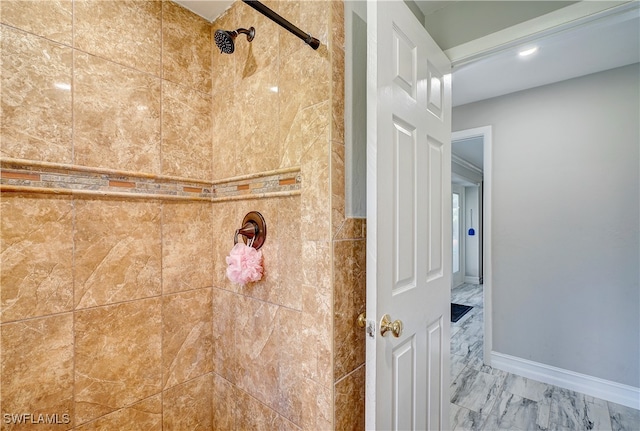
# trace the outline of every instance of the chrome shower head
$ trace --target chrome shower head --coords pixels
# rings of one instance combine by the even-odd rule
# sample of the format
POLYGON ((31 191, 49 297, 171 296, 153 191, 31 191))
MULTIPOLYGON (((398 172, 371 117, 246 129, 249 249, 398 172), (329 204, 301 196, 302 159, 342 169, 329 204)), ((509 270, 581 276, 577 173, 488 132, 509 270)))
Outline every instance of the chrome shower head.
POLYGON ((221 51, 221 53, 231 54, 235 51, 234 41, 236 37, 240 34, 247 34, 247 41, 251 42, 255 36, 255 27, 251 27, 248 29, 240 28, 236 30, 232 31, 220 30, 216 30, 214 37, 215 42, 217 46, 221 51))

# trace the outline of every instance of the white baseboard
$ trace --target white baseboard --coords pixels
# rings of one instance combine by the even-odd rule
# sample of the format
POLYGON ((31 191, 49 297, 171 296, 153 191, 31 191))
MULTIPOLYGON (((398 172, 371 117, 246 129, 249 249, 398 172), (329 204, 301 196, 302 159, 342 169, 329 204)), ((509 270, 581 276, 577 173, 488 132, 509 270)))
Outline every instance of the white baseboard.
POLYGON ((491 356, 491 366, 495 368, 528 378, 574 391, 636 409, 640 409, 640 388, 634 387, 563 369, 492 351, 491 356))
POLYGON ((480 284, 480 277, 474 276, 476 277, 470 276, 465 276, 464 278, 464 282, 468 284, 480 284))

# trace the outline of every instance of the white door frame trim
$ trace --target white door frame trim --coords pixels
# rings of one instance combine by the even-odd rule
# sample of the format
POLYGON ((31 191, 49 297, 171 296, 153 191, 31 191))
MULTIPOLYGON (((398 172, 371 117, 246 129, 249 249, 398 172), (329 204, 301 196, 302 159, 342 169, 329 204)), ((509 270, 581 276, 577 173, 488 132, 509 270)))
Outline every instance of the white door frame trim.
POLYGON ((452 132, 452 141, 481 137, 483 138, 483 214, 483 271, 484 331, 483 362, 487 365, 491 365, 492 339, 492 256, 491 252, 492 236, 492 221, 491 214, 492 204, 492 125, 452 132))
POLYGON ((458 224, 459 230, 459 249, 458 247, 459 255, 459 284, 457 279, 454 280, 454 272, 452 275, 451 289, 465 283, 466 271, 466 247, 465 240, 466 236, 465 227, 466 226, 465 221, 466 208, 465 201, 465 187, 452 183, 451 188, 452 188, 451 193, 459 193, 459 220, 458 224))

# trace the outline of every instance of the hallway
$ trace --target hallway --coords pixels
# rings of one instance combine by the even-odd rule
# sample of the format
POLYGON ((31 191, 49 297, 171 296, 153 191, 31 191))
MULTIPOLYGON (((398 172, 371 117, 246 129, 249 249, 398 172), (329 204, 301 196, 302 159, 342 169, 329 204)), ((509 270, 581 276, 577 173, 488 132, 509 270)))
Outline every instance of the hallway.
POLYGON ((535 381, 483 365, 483 308, 482 285, 464 284, 453 289, 451 302, 474 306, 472 310, 451 326, 451 430, 510 430, 539 430, 562 431, 593 430, 614 431, 640 431, 640 411, 565 389, 535 381))

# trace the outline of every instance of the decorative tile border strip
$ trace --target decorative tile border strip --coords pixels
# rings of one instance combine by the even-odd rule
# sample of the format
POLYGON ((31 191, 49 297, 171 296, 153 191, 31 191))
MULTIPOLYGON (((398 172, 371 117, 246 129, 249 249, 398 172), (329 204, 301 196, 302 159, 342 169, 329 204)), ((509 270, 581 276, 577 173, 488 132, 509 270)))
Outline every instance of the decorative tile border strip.
POLYGON ((0 192, 48 193, 95 196, 106 196, 142 199, 221 201, 299 195, 301 188, 300 167, 286 168, 220 180, 211 181, 98 168, 18 159, 0 158, 0 192))

